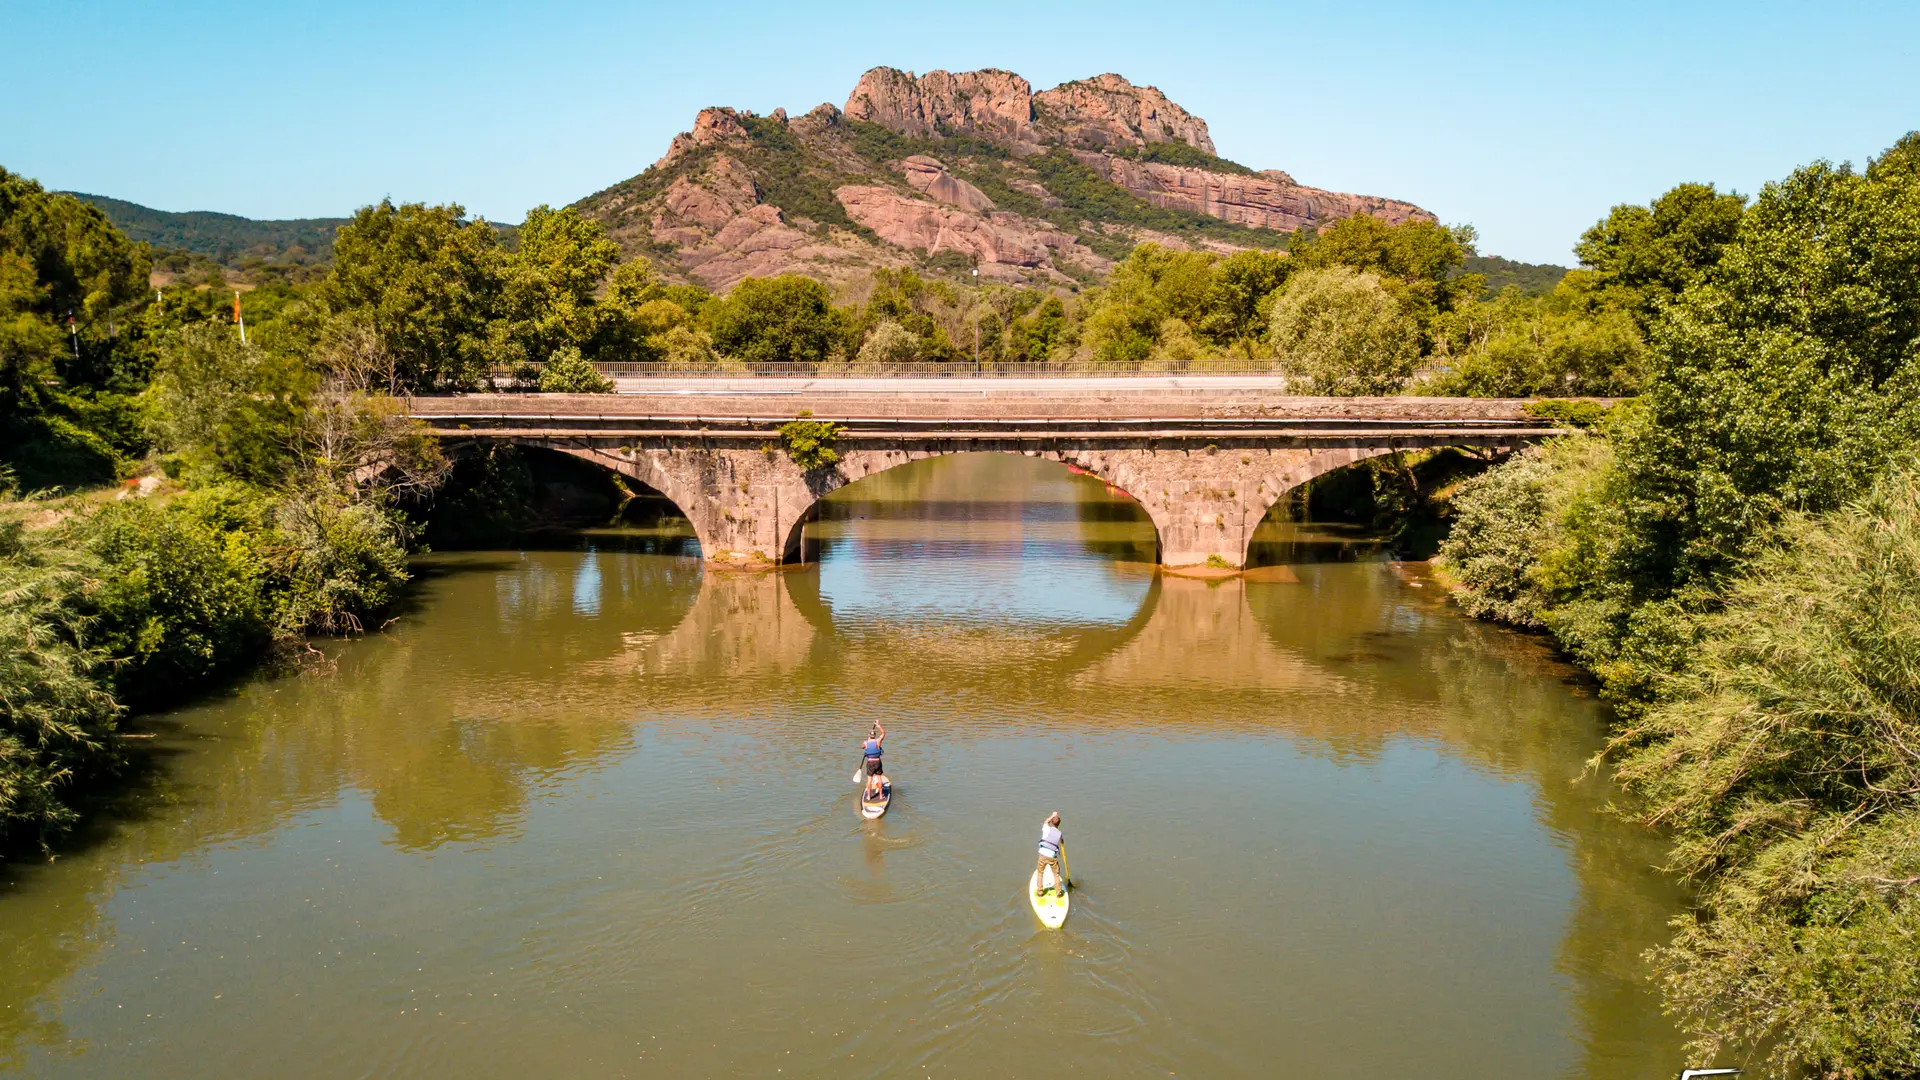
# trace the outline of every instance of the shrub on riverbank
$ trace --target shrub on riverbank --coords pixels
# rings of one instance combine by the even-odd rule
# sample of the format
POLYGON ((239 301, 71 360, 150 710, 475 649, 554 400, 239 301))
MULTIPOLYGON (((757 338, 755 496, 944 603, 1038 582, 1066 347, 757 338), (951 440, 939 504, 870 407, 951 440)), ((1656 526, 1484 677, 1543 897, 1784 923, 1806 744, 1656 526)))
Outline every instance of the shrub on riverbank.
POLYGON ((1660 702, 1616 736, 1620 779, 1647 797, 1634 816, 1673 833, 1672 867, 1700 884, 1696 909, 1655 957, 1669 1000, 1709 1058, 1723 1047, 1768 1047, 1777 1074, 1804 1063, 1818 1076, 1899 1076, 1920 1073, 1920 832, 1920 554, 1920 476, 1910 468, 1886 480, 1868 497, 1824 518, 1794 516, 1726 593, 1724 609, 1704 620, 1701 650, 1686 672, 1666 686, 1660 702))
POLYGON ((102 680, 103 652, 86 644, 86 618, 77 605, 91 569, 82 555, 27 530, 21 514, 0 517, 0 850, 10 841, 40 842, 69 826, 75 818, 66 790, 112 766, 115 719, 119 711, 102 680))
MULTIPOLYGON (((1545 629, 1598 677, 1626 724, 1613 746, 1622 779, 1649 797, 1640 819, 1674 831, 1674 867, 1701 882, 1699 907, 1659 956, 1667 1002, 1693 1029, 1703 1050, 1767 1051, 1772 1075, 1897 1076, 1920 1074, 1920 970, 1913 892, 1920 884, 1920 766, 1914 704, 1920 688, 1920 480, 1894 467, 1920 438, 1920 133, 1909 135, 1861 172, 1820 162, 1764 189, 1711 262, 1672 275, 1638 267, 1670 286, 1635 309, 1648 320, 1647 382, 1641 400, 1610 413, 1595 435, 1524 454, 1462 492, 1458 528, 1441 552, 1464 607, 1478 615, 1545 629)), ((1716 222, 1733 219, 1731 207, 1702 200, 1716 222)))

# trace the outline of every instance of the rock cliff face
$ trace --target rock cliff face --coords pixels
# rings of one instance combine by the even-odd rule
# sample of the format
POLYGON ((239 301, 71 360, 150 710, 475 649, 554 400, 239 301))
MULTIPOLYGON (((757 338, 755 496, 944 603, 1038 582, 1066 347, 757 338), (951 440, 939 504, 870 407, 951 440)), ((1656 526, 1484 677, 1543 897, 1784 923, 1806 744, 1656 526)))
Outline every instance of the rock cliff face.
POLYGON ((1210 155, 1216 152, 1205 122, 1176 105, 1154 86, 1136 87, 1121 76, 1109 73, 1087 80, 1067 83, 1034 97, 1034 107, 1041 120, 1041 129, 1063 145, 1095 149, 1181 141, 1210 155))
POLYGON ((1075 155, 1103 177, 1148 202, 1164 208, 1186 210, 1248 227, 1291 232, 1303 226, 1319 227, 1337 219, 1363 213, 1395 225, 1410 220, 1432 220, 1432 215, 1410 203, 1378 197, 1339 193, 1297 185, 1288 174, 1275 170, 1249 175, 1117 158, 1106 154, 1082 152, 1075 155))
POLYGON ((703 109, 648 171, 580 201, 580 209, 602 222, 629 253, 645 253, 667 275, 723 291, 745 277, 800 272, 832 282, 848 281, 879 267, 920 266, 924 272, 1066 288, 1096 281, 1133 244, 1144 240, 1219 251, 1280 246, 1292 231, 1364 212, 1389 223, 1433 218, 1411 202, 1308 188, 1277 169, 1254 174, 1218 158, 1207 125, 1157 90, 1109 73, 1035 93, 1025 78, 997 69, 919 74, 882 67, 864 73, 841 109, 825 103, 796 118, 779 109, 766 118, 724 107, 703 109), (1071 172, 1079 163, 1131 197, 1088 199, 1084 183, 1057 184, 1063 160, 1071 172))
POLYGON ((956 74, 938 70, 921 77, 891 68, 879 67, 865 72, 849 96, 843 112, 850 119, 874 123, 910 137, 930 137, 947 133, 966 133, 1018 142, 1031 140, 1033 112, 1031 84, 1018 75, 993 68, 956 74))

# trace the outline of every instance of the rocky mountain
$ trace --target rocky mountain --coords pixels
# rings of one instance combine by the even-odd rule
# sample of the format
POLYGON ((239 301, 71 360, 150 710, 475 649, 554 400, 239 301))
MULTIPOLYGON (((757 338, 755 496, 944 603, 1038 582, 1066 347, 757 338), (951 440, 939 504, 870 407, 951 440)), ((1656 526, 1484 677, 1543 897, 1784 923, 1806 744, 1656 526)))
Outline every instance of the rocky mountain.
POLYGON ((1019 75, 994 69, 921 75, 883 67, 865 72, 841 108, 825 103, 795 118, 779 108, 767 117, 723 107, 705 108, 650 169, 576 204, 604 225, 629 253, 647 254, 667 275, 723 290, 745 277, 797 272, 839 283, 881 267, 906 267, 1004 282, 1072 286, 1096 281, 1137 242, 1221 250, 1282 246, 1293 231, 1363 212, 1393 223, 1433 216, 1408 202, 1308 188, 1279 170, 1255 171, 1218 157, 1206 123, 1158 91, 1110 73, 1036 93, 1019 75))

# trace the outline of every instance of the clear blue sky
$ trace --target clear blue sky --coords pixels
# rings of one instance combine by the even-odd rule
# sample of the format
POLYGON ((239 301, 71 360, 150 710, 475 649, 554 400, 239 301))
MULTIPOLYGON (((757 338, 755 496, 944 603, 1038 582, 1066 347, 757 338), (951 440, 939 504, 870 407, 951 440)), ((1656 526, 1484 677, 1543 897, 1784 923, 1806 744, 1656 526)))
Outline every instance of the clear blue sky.
POLYGON ((1536 3, 1093 4, 617 3, 116 2, 3 1, 0 28, 8 59, 0 72, 0 164, 54 187, 110 195, 169 210, 214 209, 256 217, 339 216, 378 198, 461 202, 473 213, 515 222, 535 203, 563 204, 643 170, 705 104, 797 112, 824 101, 840 104, 862 70, 880 63, 922 72, 996 66, 1022 73, 1039 89, 1108 70, 1154 86, 1208 121, 1221 154, 1257 168, 1285 168, 1303 184, 1404 198, 1480 230, 1483 253, 1564 263, 1579 232, 1619 202, 1643 202, 1679 181, 1708 181, 1746 193, 1814 158, 1862 162, 1920 123, 1920 4, 1612 3, 1575 8, 1536 3))

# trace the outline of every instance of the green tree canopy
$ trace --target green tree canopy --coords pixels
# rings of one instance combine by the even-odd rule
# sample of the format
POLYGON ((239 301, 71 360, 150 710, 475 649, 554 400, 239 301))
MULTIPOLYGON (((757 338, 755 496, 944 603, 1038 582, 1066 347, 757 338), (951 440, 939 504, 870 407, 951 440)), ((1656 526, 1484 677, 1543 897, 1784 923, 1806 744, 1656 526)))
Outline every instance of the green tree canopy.
POLYGON ((317 289, 317 300, 330 315, 359 317, 371 326, 394 357, 403 384, 419 390, 480 386, 489 370, 488 327, 499 308, 504 261, 492 228, 483 222, 469 222, 458 205, 395 204, 385 199, 380 204, 363 208, 336 234, 334 267, 317 289))
MULTIPOLYGON (((594 340, 604 317, 616 318, 624 312, 617 306, 602 310, 595 300, 595 293, 618 261, 619 251, 597 222, 589 221, 571 207, 558 210, 542 205, 532 209, 518 231, 518 249, 503 259, 501 304, 491 336, 495 344, 495 363, 507 364, 542 359, 568 347, 576 350, 594 340)), ((643 262, 642 281, 635 281, 633 272, 623 279, 616 303, 630 300, 633 294, 646 291, 652 268, 643 262)))
POLYGON ((108 480, 139 439, 124 399, 98 392, 134 390, 143 379, 136 335, 117 333, 145 299, 149 264, 145 246, 128 241, 93 207, 70 196, 45 192, 40 185, 0 168, 0 457, 29 489, 108 480))
POLYGON ((838 336, 839 322, 825 285, 816 280, 798 275, 783 275, 771 278, 742 280, 728 296, 709 303, 703 312, 715 347, 728 358, 751 364, 817 363, 826 359, 838 336))
POLYGON ((1299 233, 1289 251, 1301 269, 1341 266, 1377 276, 1399 299, 1423 336, 1434 318, 1482 295, 1485 280, 1481 275, 1461 273, 1466 258, 1474 253, 1474 231, 1468 226, 1451 227, 1416 219, 1392 226, 1368 214, 1357 214, 1339 220, 1316 234, 1299 233))
POLYGON ((1718 193, 1713 185, 1688 183, 1676 186, 1646 206, 1620 205, 1583 234, 1574 251, 1589 274, 1586 285, 1595 290, 1621 289, 1630 294, 1622 300, 1643 322, 1651 318, 1658 305, 1674 298, 1717 265, 1722 249, 1735 238, 1746 203, 1744 196, 1718 193))
POLYGON ((1412 375, 1418 356, 1417 330, 1378 276, 1337 265, 1297 272, 1274 305, 1270 338, 1284 370, 1307 393, 1340 395, 1392 394, 1412 375))

